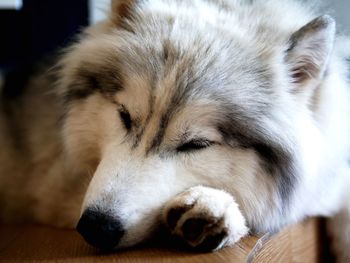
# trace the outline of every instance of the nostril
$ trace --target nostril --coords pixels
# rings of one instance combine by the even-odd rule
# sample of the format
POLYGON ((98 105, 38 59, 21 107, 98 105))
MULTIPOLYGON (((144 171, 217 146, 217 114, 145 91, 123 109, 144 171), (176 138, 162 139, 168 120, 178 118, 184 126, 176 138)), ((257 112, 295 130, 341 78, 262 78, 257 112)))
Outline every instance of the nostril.
POLYGON ((124 230, 120 221, 117 219, 105 213, 100 212, 92 209, 87 209, 83 214, 79 221, 77 226, 77 230, 89 244, 101 249, 108 250, 115 248, 119 242, 125 231, 124 230))

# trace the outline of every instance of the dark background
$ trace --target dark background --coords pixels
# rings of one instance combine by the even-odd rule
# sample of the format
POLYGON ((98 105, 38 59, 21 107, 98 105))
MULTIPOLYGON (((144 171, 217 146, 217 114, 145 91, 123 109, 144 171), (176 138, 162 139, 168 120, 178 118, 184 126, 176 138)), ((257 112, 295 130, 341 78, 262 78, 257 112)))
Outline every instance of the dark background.
POLYGON ((27 78, 32 72, 33 66, 36 62, 48 57, 56 51, 64 47, 75 38, 74 37, 84 26, 88 25, 88 0, 23 0, 23 7, 19 10, 0 10, 0 33, 1 37, 0 44, 0 70, 5 78, 5 86, 3 89, 3 93, 8 96, 15 96, 20 90, 27 78))

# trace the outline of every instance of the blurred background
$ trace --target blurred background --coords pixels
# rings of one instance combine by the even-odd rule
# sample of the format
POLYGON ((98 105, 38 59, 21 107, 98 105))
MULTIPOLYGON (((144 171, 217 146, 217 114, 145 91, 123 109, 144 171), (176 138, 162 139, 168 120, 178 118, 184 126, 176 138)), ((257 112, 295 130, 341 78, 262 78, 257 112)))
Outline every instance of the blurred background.
POLYGON ((332 2, 331 0, 329 5, 331 9, 333 9, 332 15, 337 19, 339 30, 344 33, 350 36, 350 0, 333 0, 332 2))
MULTIPOLYGON (((110 0, 12 0, 0 0, 0 30, 1 34, 0 49, 0 82, 6 74, 6 83, 20 87, 30 74, 33 63, 45 57, 53 52, 67 45, 81 29, 87 25, 95 23, 104 18, 109 11, 110 0)), ((329 0, 327 6, 328 12, 337 19, 339 32, 350 35, 350 0, 329 0)), ((18 89, 4 89, 3 92, 7 92, 9 96, 16 95, 18 89)))

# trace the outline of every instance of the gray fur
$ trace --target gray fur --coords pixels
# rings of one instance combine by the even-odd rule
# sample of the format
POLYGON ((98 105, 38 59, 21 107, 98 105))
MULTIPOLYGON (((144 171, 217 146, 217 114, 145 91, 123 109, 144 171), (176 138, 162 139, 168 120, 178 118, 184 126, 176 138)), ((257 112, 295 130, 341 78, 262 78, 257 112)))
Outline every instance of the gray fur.
POLYGON ((350 82, 350 57, 345 59, 347 60, 346 61, 348 65, 348 78, 350 82))
POLYGON ((64 95, 64 99, 65 103, 69 103, 75 100, 78 100, 86 98, 96 92, 99 92, 104 95, 108 97, 112 96, 118 91, 123 89, 123 86, 121 78, 118 74, 119 71, 115 69, 110 69, 113 67, 100 68, 96 71, 90 72, 88 65, 82 65, 80 69, 76 71, 76 76, 74 80, 70 85, 69 89, 64 95))

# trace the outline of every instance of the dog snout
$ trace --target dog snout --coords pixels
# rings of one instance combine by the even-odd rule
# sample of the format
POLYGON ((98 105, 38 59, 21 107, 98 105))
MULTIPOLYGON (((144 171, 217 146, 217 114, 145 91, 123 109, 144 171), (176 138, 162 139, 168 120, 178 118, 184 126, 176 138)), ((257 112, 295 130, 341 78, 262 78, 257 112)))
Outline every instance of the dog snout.
POLYGON ((103 212, 98 211, 91 209, 87 209, 83 214, 80 219, 77 226, 77 230, 89 244, 100 249, 106 250, 110 250, 116 247, 125 232, 122 223, 115 217, 103 212))

